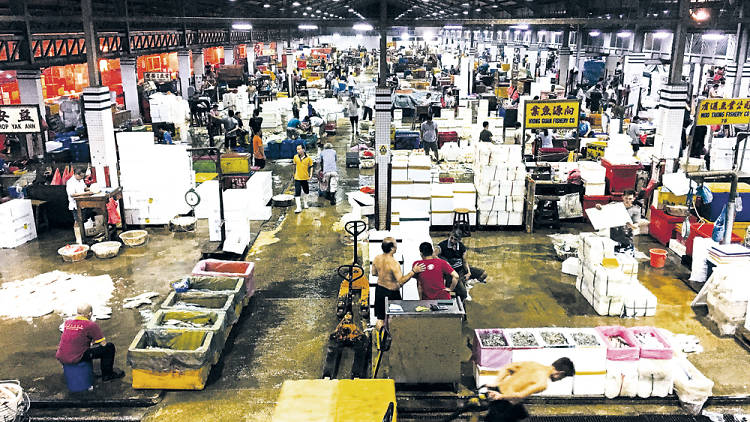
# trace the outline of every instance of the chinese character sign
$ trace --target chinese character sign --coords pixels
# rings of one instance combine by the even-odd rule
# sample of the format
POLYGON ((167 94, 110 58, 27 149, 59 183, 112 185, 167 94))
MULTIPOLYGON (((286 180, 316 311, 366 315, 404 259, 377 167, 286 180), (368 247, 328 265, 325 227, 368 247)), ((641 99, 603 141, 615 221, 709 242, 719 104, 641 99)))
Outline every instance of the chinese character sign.
POLYGON ((2 105, 0 108, 0 133, 38 133, 42 131, 40 122, 39 107, 36 105, 2 105))
POLYGON ((723 98, 719 99, 706 99, 699 102, 696 125, 721 125, 744 124, 750 123, 750 99, 728 99, 723 98))
POLYGON ((578 124, 580 109, 580 104, 578 100, 545 100, 541 101, 526 101, 524 115, 526 129, 546 128, 550 129, 567 128, 577 128, 578 124))

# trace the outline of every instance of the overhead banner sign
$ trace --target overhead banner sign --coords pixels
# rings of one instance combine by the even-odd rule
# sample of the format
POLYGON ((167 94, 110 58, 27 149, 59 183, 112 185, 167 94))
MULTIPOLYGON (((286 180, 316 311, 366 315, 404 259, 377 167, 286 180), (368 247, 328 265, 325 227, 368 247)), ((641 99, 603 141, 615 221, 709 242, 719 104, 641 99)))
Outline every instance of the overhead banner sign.
POLYGON ((750 123, 750 99, 743 98, 731 99, 719 98, 721 99, 711 99, 701 100, 698 106, 696 125, 722 125, 745 124, 750 123))
POLYGON ((0 105, 0 133, 6 134, 11 133, 37 133, 42 132, 40 111, 38 105, 0 105))
POLYGON ((525 129, 560 129, 567 128, 574 129, 578 127, 578 123, 580 111, 580 100, 538 100, 536 101, 526 101, 524 113, 525 129))

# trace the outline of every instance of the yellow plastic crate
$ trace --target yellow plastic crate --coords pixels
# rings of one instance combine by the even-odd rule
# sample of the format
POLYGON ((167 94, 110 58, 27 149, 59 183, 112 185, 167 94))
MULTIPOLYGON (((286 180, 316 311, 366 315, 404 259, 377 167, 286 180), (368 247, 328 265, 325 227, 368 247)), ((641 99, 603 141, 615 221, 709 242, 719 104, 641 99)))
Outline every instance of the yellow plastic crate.
POLYGON ((198 184, 202 183, 206 181, 213 180, 217 177, 218 177, 218 173, 196 173, 195 176, 195 180, 198 184))
MULTIPOLYGON (((714 182, 710 183, 705 183, 705 187, 709 188, 712 193, 729 193, 731 184, 727 182, 714 182)), ((737 193, 750 193, 750 184, 740 182, 737 186, 737 193)))
POLYGON ((246 174, 250 172, 250 158, 249 154, 239 153, 234 153, 232 154, 225 154, 221 156, 220 161, 221 170, 223 174, 246 174))
POLYGON ((658 191, 658 208, 664 208, 664 205, 685 205, 687 202, 687 195, 682 195, 680 196, 676 195, 662 187, 660 187, 658 191))
POLYGON ((586 149, 586 158, 595 160, 603 156, 607 145, 607 141, 595 141, 587 144, 586 149))
POLYGON ((284 91, 280 91, 276 93, 277 98, 288 98, 288 92, 284 91))
POLYGON ((208 362, 202 368, 191 370, 164 372, 159 372, 142 369, 132 369, 132 389, 160 389, 183 390, 202 390, 205 386, 211 366, 208 362))

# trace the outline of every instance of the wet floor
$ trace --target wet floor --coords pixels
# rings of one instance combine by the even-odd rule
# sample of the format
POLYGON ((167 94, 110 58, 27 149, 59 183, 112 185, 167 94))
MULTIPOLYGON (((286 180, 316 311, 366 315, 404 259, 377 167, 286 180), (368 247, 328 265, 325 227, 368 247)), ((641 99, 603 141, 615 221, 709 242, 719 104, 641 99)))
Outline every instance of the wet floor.
MULTIPOLYGON (((341 120, 335 142, 343 181, 335 208, 322 199, 313 201, 311 208, 297 215, 290 209, 274 209, 272 220, 251 226, 256 240, 246 259, 256 262, 257 293, 234 328, 218 365, 214 367, 204 391, 168 392, 160 403, 150 409, 146 421, 269 421, 280 386, 287 379, 319 378, 322 372, 327 337, 336 325, 335 299, 339 283, 335 274, 336 266, 352 262, 352 243, 336 224, 349 209, 344 192, 359 187, 359 169, 345 169, 343 163, 349 140, 348 123, 341 120)), ((477 284, 471 291, 472 300, 466 306, 468 320, 463 334, 468 338, 473 328, 556 326, 651 325, 698 336, 706 351, 689 359, 715 382, 715 395, 746 395, 750 377, 747 353, 731 339, 718 338, 712 325, 688 306, 695 294, 679 280, 686 277, 685 269, 671 260, 663 270, 652 270, 642 263, 639 278, 659 299, 656 317, 627 319, 599 317, 576 290, 574 277, 562 274, 546 231, 531 235, 513 231, 480 231, 465 239, 471 263, 487 270, 490 276, 488 284, 477 284)), ((144 321, 139 311, 122 309, 122 299, 152 290, 161 294, 150 309, 155 309, 169 290, 169 282, 189 273, 200 256, 200 245, 208 239, 204 221, 195 233, 174 234, 162 228, 149 228, 150 240, 144 248, 125 249, 113 260, 90 259, 76 264, 63 263, 54 251, 74 238, 69 230, 41 234, 40 239, 12 250, 0 250, 0 282, 22 279, 56 269, 93 275, 110 274, 115 281, 112 319, 100 322, 107 338, 118 346, 116 366, 126 368, 124 351, 144 321)), ((69 399, 58 362, 53 358, 59 337, 60 316, 51 315, 30 321, 0 319, 0 378, 19 379, 35 399, 69 399)), ((645 411, 643 406, 532 406, 532 413, 636 414, 645 411)), ((153 397, 156 392, 131 390, 129 373, 124 380, 99 385, 93 396, 101 398, 153 397)), ((274 164, 274 193, 289 192, 292 166, 274 164)), ((649 407, 655 413, 679 412, 675 405, 649 407)), ((642 236, 638 245, 643 252, 655 244, 642 236)), ((433 232, 435 242, 445 237, 445 232, 433 232)), ((464 364, 466 379, 470 380, 470 365, 464 364)), ((579 226, 569 229, 574 232, 586 227, 579 226)), ((472 386, 468 380, 462 391, 472 386)))

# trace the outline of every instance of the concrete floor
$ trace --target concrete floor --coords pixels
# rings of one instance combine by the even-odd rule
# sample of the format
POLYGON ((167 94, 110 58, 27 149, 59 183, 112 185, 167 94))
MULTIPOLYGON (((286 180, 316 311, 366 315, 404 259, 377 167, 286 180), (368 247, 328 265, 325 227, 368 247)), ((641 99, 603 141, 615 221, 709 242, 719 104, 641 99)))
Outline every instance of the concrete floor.
MULTIPOLYGON (((296 216, 291 209, 276 209, 270 222, 253 225, 253 233, 260 233, 246 259, 256 262, 257 293, 233 331, 220 363, 213 369, 204 392, 167 392, 159 404, 149 409, 146 421, 268 421, 283 380, 321 377, 327 337, 336 325, 335 298, 339 283, 334 273, 337 266, 351 261, 351 243, 340 229, 333 230, 341 215, 349 209, 343 192, 357 188, 360 170, 343 168, 343 159, 348 139, 348 123, 340 122, 340 135, 335 138, 342 176, 339 202, 334 208, 324 201, 296 216)), ((468 321, 464 333, 468 338, 474 328, 503 327, 629 325, 652 325, 699 336, 705 351, 690 360, 716 383, 715 395, 744 396, 750 383, 749 355, 731 339, 717 338, 708 322, 688 306, 695 294, 678 279, 685 278, 685 269, 671 260, 663 270, 653 270, 642 264, 640 280, 660 299, 656 317, 627 319, 594 316, 593 311, 575 289, 575 277, 563 275, 546 232, 531 235, 510 231, 481 231, 466 239, 471 262, 486 269, 490 275, 489 283, 477 285, 471 292, 473 300, 466 305, 468 321)), ((207 240, 206 226, 201 224, 195 233, 174 234, 160 228, 149 229, 150 241, 144 248, 126 249, 111 261, 92 258, 77 264, 63 263, 54 251, 73 239, 69 230, 41 234, 40 239, 12 250, 0 250, 0 282, 26 278, 56 269, 93 275, 110 274, 116 283, 112 319, 100 322, 106 336, 119 347, 116 366, 127 369, 124 351, 144 321, 139 311, 121 309, 123 299, 151 289, 160 293, 153 310, 169 291, 169 282, 189 272, 200 256, 200 245, 207 240)), ((30 321, 0 320, 0 378, 18 378, 35 399, 78 400, 66 392, 60 366, 53 357, 59 338, 60 316, 51 315, 30 321)), ((605 414, 680 413, 676 405, 644 405, 546 406, 531 406, 533 414, 605 414)), ((124 380, 97 386, 94 398, 138 398, 160 400, 157 392, 131 390, 129 373, 124 380)), ((274 164, 275 194, 288 189, 292 166, 274 164)), ((653 243, 641 236, 638 249, 647 250, 653 243)), ((739 412, 743 407, 715 408, 720 411, 739 412)), ((438 242, 446 233, 434 232, 432 237, 438 242)), ((585 228, 581 225, 568 229, 574 232, 585 228)))

